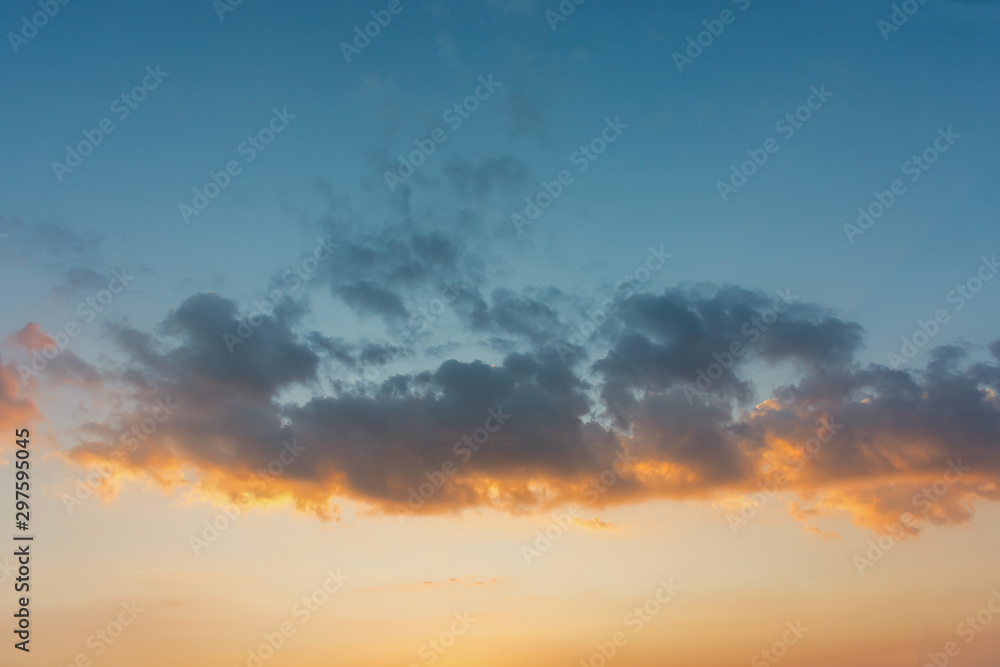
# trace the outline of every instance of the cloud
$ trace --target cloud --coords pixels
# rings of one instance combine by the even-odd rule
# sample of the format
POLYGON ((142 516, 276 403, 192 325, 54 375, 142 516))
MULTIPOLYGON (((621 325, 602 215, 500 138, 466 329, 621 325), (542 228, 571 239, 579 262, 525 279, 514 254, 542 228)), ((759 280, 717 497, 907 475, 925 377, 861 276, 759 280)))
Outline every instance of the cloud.
POLYGON ((557 309, 560 303, 564 304, 568 303, 567 297, 558 289, 551 288, 543 291, 531 289, 526 289, 520 296, 510 289, 498 289, 493 292, 489 303, 480 298, 475 304, 474 310, 469 313, 471 326, 475 330, 519 338, 537 347, 541 347, 555 335, 567 335, 567 326, 557 309))
POLYGON ((6 343, 16 354, 12 356, 18 361, 10 367, 15 368, 20 381, 30 389, 34 389, 41 383, 53 387, 60 385, 71 385, 95 387, 101 383, 101 377, 97 370, 79 358, 70 350, 65 347, 71 340, 66 333, 56 333, 63 338, 63 347, 50 335, 42 331, 39 323, 31 322, 7 338, 6 343))
POLYGON ((388 326, 398 326, 414 315, 409 304, 439 293, 453 283, 469 281, 463 253, 452 239, 440 232, 415 230, 412 225, 400 225, 373 233, 356 232, 344 223, 330 220, 327 230, 339 245, 336 255, 320 266, 317 274, 329 287, 333 295, 339 298, 356 313, 363 316, 373 315, 383 318, 388 326))
POLYGON ((5 445, 10 442, 11 437, 16 430, 24 428, 33 428, 41 416, 34 401, 23 394, 17 371, 16 364, 6 363, 0 356, 0 430, 9 436, 4 439, 5 445))
POLYGON ((214 294, 208 293, 191 296, 168 315, 162 326, 163 333, 180 344, 168 351, 162 351, 151 337, 132 330, 120 330, 119 340, 128 352, 144 363, 145 370, 170 383, 180 386, 203 383, 238 389, 242 392, 262 397, 269 397, 286 385, 314 380, 321 357, 303 341, 298 340, 291 330, 298 314, 285 317, 290 308, 278 306, 279 317, 268 318, 231 352, 223 335, 237 332, 240 322, 236 305, 214 294))
POLYGON ((616 530, 617 526, 611 523, 605 522, 596 517, 589 519, 574 518, 574 523, 589 530, 600 531, 616 530))
POLYGON ((39 323, 31 322, 26 325, 8 338, 7 342, 29 353, 42 350, 49 347, 55 347, 56 343, 50 336, 42 331, 39 323))
POLYGON ((407 318, 408 312, 400 296, 370 281, 360 281, 339 287, 336 292, 343 298, 344 302, 356 312, 363 315, 373 314, 381 316, 387 320, 403 320, 407 318))
MULTIPOLYGON (((219 499, 251 498, 258 503, 288 503, 326 519, 338 515, 340 501, 352 500, 376 512, 440 514, 487 508, 521 515, 588 499, 594 509, 658 498, 681 500, 753 492, 780 471, 783 490, 805 501, 790 512, 820 534, 815 521, 840 515, 878 531, 908 510, 927 524, 954 524, 971 519, 973 502, 996 499, 1000 465, 999 342, 990 346, 993 361, 971 360, 966 349, 938 347, 923 369, 907 371, 855 362, 863 341, 862 327, 792 295, 701 285, 628 298, 595 344, 595 361, 563 363, 547 330, 563 331, 575 304, 558 293, 535 288, 519 294, 500 289, 460 314, 469 331, 503 331, 515 349, 498 364, 450 359, 424 370, 387 376, 380 384, 338 383, 332 391, 322 389, 321 370, 327 362, 353 364, 378 353, 378 346, 340 341, 302 327, 303 305, 284 303, 230 354, 222 337, 241 323, 238 305, 216 294, 195 294, 169 313, 153 333, 118 327, 113 336, 126 358, 114 381, 130 398, 118 421, 141 418, 163 396, 183 406, 138 447, 114 462, 124 475, 144 476, 167 488, 182 486, 219 499), (251 483, 290 443, 302 451, 263 487, 251 483), (752 378, 764 369, 790 380, 764 397, 752 378), (941 480, 948 479, 948 494, 915 496, 941 480), (963 466, 960 478, 945 477, 954 463, 963 466), (611 470, 615 481, 592 492, 611 470), (703 372, 713 380, 691 392, 703 372)), ((416 264, 415 255, 436 257, 448 271, 457 265, 448 241, 410 236, 420 250, 400 248, 398 266, 381 255, 394 244, 385 240, 355 245, 347 261, 390 277, 399 270, 419 288, 435 271, 416 264)), ((66 454, 81 463, 108 460, 116 445, 111 435, 89 428, 91 438, 66 454)), ((17 335, 28 345, 38 345, 39 331, 28 327, 17 335)))
POLYGON ((847 364, 860 344, 862 331, 858 324, 842 322, 815 305, 798 303, 798 298, 787 292, 776 296, 766 295, 734 287, 714 287, 672 288, 659 295, 641 294, 629 299, 621 314, 623 329, 607 355, 593 366, 604 378, 603 399, 620 420, 628 421, 627 412, 638 405, 636 391, 654 394, 681 387, 708 393, 715 398, 732 398, 745 403, 753 397, 753 384, 740 373, 753 360, 773 366, 789 360, 811 369, 833 368, 847 364), (716 377, 708 377, 715 366, 724 371, 716 377))

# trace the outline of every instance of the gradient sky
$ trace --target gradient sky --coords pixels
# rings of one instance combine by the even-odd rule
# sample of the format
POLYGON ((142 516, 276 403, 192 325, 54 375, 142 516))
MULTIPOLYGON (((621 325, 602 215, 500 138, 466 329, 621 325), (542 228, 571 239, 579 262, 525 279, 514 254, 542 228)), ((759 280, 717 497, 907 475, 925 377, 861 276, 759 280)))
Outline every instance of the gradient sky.
MULTIPOLYGON (((609 662, 623 666, 776 664, 761 656, 797 622, 810 629, 776 661, 784 665, 921 666, 955 640, 959 667, 995 665, 1000 652, 1000 617, 965 639, 958 624, 985 608, 1000 585, 995 566, 1000 524, 1000 378, 998 189, 1000 4, 992 0, 929 0, 892 32, 893 2, 584 2, 556 23, 557 0, 411 0, 331 3, 206 0, 177 4, 69 2, 27 39, 17 38, 40 4, 19 0, 0 7, 3 128, 0 132, 0 279, 4 283, 0 356, 0 486, 13 487, 12 429, 29 427, 34 435, 35 631, 31 656, 0 646, 0 665, 174 665, 240 665, 284 622, 296 629, 265 665, 581 665, 621 630, 628 639, 609 662), (448 137, 403 184, 391 189, 384 176, 440 127, 448 137), (565 170, 573 179, 535 222, 518 230, 511 219, 565 170), (240 170, 204 210, 186 222, 181 208, 232 160, 240 170), (722 198, 718 184, 774 138, 778 147, 735 194, 722 198), (292 606, 324 585, 328 569, 350 577, 304 624, 292 606), (53 166, 108 117, 115 127, 69 174, 53 166), (498 407, 513 415, 466 461, 452 445, 479 430, 498 407), (862 236, 845 232, 896 180, 906 188, 862 236), (400 11, 348 62, 342 45, 391 4, 400 11), (94 639, 133 600, 145 611, 99 654, 94 639), (654 598, 663 580, 681 587, 636 633, 628 612, 654 598), (482 88, 483 79, 499 84, 456 129, 444 113, 482 88), (706 23, 725 27, 682 72, 675 63, 706 23), (795 297, 758 340, 745 333, 781 292, 795 297), (780 123, 821 89, 832 94, 788 137, 780 123), (466 611, 477 620, 438 656, 426 647, 466 611), (243 142, 271 124, 277 110, 288 120, 251 162, 243 142), (153 70, 165 75, 123 119, 119 101, 153 70), (748 353, 709 384, 698 380, 737 341, 748 353), (409 499, 448 462, 458 469, 417 508, 409 499), (616 137, 592 163, 578 151, 613 125, 616 137), (253 478, 294 441, 305 449, 269 476, 253 478), (948 148, 913 181, 912 160, 937 143, 948 148), (129 284, 99 311, 87 300, 102 299, 117 270, 129 284), (593 484, 624 455, 636 459, 599 493, 593 484), (53 360, 39 361, 70 323, 80 331, 53 360), (594 334, 573 338, 609 299, 615 304, 594 334), (283 303, 258 321, 255 309, 278 290, 283 303), (879 540, 892 546, 872 567, 860 567, 879 540), (893 368, 893 357, 917 334, 914 356, 893 368), (526 558, 546 530, 558 536, 549 549, 526 558), (232 524, 199 547, 210 521, 232 524), (806 461, 802 448, 822 434, 820 454, 806 461), (219 518, 236 501, 243 507, 235 521, 219 518), (140 442, 121 437, 152 424, 140 442)), ((6 564, 0 557, 4 614, 15 605, 6 564)))

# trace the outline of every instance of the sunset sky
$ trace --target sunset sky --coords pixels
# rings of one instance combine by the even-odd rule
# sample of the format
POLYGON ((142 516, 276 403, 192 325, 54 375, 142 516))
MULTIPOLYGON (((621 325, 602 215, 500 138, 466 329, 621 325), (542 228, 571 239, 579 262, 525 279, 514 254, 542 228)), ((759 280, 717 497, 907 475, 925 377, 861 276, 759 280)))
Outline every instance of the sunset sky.
POLYGON ((1000 657, 1000 263, 1000 127, 1000 2, 993 0, 810 3, 493 0, 78 2, 19 0, 2 3, 0 189, 0 510, 10 529, 0 531, 0 609, 6 619, 0 665, 198 667, 583 666, 994 667, 1000 657), (31 429, 31 653, 13 648, 15 437, 31 429))

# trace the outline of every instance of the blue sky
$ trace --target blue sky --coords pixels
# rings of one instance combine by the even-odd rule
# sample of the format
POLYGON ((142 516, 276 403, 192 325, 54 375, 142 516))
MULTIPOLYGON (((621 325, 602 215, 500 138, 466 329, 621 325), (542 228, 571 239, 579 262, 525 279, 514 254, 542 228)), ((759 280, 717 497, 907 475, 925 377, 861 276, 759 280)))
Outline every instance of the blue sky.
MULTIPOLYGON (((6 217, 104 233, 106 266, 135 262, 151 269, 133 317, 154 318, 192 290, 230 286, 234 297, 252 296, 270 273, 309 249, 310 223, 326 206, 315 184, 326 183, 335 197, 346 197, 368 226, 383 224, 394 207, 379 168, 441 124, 441 112, 473 91, 478 76, 492 74, 503 84, 423 167, 411 195, 415 211, 439 206, 441 173, 453 161, 509 156, 526 172, 524 183, 489 202, 471 202, 477 226, 500 238, 500 260, 523 281, 589 289, 627 269, 649 244, 666 244, 675 256, 667 282, 708 281, 764 288, 795 287, 810 299, 853 314, 872 332, 872 346, 889 342, 975 268, 981 253, 996 250, 994 149, 998 131, 987 109, 997 107, 996 72, 995 5, 932 2, 885 42, 875 23, 892 12, 884 2, 789 8, 758 0, 743 11, 734 3, 628 6, 586 3, 553 31, 545 17, 546 3, 408 3, 368 48, 347 64, 339 48, 377 5, 245 2, 220 20, 209 2, 168 8, 140 4, 93 7, 71 3, 2 66, 6 87, 3 179, 6 217), (621 117, 630 129, 531 230, 529 263, 509 242, 505 214, 568 164, 569 154, 598 133, 606 116, 621 117), (855 247, 846 243, 841 225, 898 175, 901 164, 933 141, 938 128, 951 126, 963 138, 855 247), (276 106, 297 115, 289 127, 191 226, 184 226, 176 207, 236 154, 237 144, 264 126, 276 106), (733 164, 774 134, 774 122, 806 101, 811 86, 826 85, 835 95, 729 203, 720 202, 715 186, 733 164), (50 164, 110 112, 110 101, 141 81, 147 65, 170 74, 77 170, 58 183, 50 164), (737 19, 681 74, 671 56, 727 7, 737 19)), ((971 309, 946 335, 982 339, 990 322, 989 308, 971 309)), ((6 4, 1 22, 16 27, 31 5, 6 4)), ((19 314, 27 314, 41 295, 24 292, 19 314)))

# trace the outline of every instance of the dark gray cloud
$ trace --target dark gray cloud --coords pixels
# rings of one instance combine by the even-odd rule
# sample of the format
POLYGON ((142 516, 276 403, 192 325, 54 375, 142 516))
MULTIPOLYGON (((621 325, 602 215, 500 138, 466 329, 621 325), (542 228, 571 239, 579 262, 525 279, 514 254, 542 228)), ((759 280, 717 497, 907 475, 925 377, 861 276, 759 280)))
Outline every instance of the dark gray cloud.
MULTIPOLYGON (((626 454, 634 462, 596 502, 602 504, 661 498, 709 497, 722 492, 754 491, 775 460, 785 460, 817 434, 818 422, 837 423, 835 436, 812 461, 789 474, 787 489, 828 504, 802 513, 814 517, 834 506, 869 522, 898 509, 905 498, 900 490, 932 480, 958 461, 971 469, 953 498, 927 517, 938 522, 965 521, 971 516, 955 499, 993 498, 1000 469, 1000 364, 970 361, 966 350, 948 346, 931 351, 924 369, 909 371, 856 363, 863 330, 814 304, 734 287, 696 286, 636 295, 624 302, 601 342, 608 352, 590 365, 563 361, 545 332, 564 329, 559 293, 498 291, 471 311, 470 328, 505 331, 514 350, 498 365, 450 359, 426 371, 393 375, 374 385, 338 384, 325 394, 318 383, 324 363, 353 364, 375 359, 386 350, 373 343, 354 345, 301 329, 302 307, 292 304, 264 320, 231 355, 222 338, 242 321, 237 305, 213 294, 194 295, 169 314, 156 335, 120 328, 115 335, 130 359, 117 378, 145 405, 166 394, 187 407, 165 423, 150 441, 129 456, 124 464, 154 476, 192 466, 202 472, 201 485, 233 495, 249 492, 246 477, 279 455, 283 442, 294 440, 304 451, 269 493, 289 493, 301 507, 327 517, 338 499, 350 498, 387 511, 451 512, 479 506, 524 513, 580 499, 590 483, 626 454), (760 369, 783 368, 791 362, 796 381, 762 398, 748 375, 760 369), (693 400, 686 388, 736 343, 746 349, 693 400), (413 491, 430 483, 439 488, 414 504, 413 491), (305 395, 287 403, 287 390, 299 387, 305 395), (752 400, 771 399, 751 409, 752 400)), ((111 446, 97 437, 70 453, 83 460, 105 455, 111 446)), ((989 349, 1000 359, 1000 342, 989 349)))
POLYGON ((349 225, 330 219, 325 229, 339 244, 336 254, 320 266, 317 274, 333 293, 360 316, 381 316, 390 326, 396 326, 413 316, 414 307, 448 289, 448 284, 467 283, 469 279, 468 259, 450 237, 441 232, 417 230, 413 225, 400 225, 370 233, 355 231, 349 225))
POLYGON ((711 288, 672 288, 660 295, 642 294, 634 296, 622 306, 619 317, 622 323, 621 332, 605 357, 593 365, 604 381, 603 398, 614 414, 627 422, 628 409, 636 404, 637 392, 661 392, 685 386, 717 398, 733 398, 744 404, 754 398, 753 385, 742 373, 743 368, 755 360, 774 365, 790 360, 811 368, 827 368, 848 365, 861 342, 861 327, 834 318, 815 305, 801 303, 794 294, 768 295, 735 287, 711 288))
MULTIPOLYGON (((845 426, 836 446, 824 453, 824 465, 813 468, 818 475, 834 476, 848 472, 860 476, 875 476, 902 470, 940 472, 946 469, 948 460, 958 458, 980 470, 996 471, 1000 452, 996 442, 996 434, 1000 428, 1000 415, 980 386, 983 379, 959 364, 964 356, 953 348, 939 348, 931 353, 932 359, 925 371, 917 375, 876 365, 863 369, 846 370, 831 379, 821 375, 810 376, 797 386, 787 387, 777 392, 777 399, 785 407, 781 412, 821 408, 834 414, 845 426), (906 449, 921 444, 921 456, 907 456, 906 449)), ((766 416, 757 421, 769 432, 779 434, 787 430, 766 416)), ((995 376, 988 384, 997 389, 995 376)))
POLYGON ((221 387, 264 398, 269 397, 288 385, 315 381, 320 359, 319 352, 291 331, 300 313, 291 305, 279 305, 274 317, 262 317, 257 327, 240 316, 236 304, 212 293, 192 295, 167 316, 162 326, 163 338, 126 328, 115 328, 115 335, 120 345, 142 369, 147 379, 183 387, 187 385, 212 389, 221 387), (227 344, 226 334, 237 338, 243 342, 227 344))
POLYGON ((341 296, 345 303, 357 313, 363 315, 378 315, 389 321, 401 321, 406 319, 408 315, 407 309, 399 295, 371 281, 361 281, 342 285, 334 291, 341 296))
POLYGON ((325 336, 318 332, 313 332, 306 337, 310 346, 317 351, 324 358, 341 364, 345 366, 352 367, 356 366, 358 360, 355 354, 355 347, 340 338, 325 336))
POLYGON ((466 300, 465 304, 472 304, 472 308, 467 314, 471 328, 475 331, 488 332, 517 339, 519 344, 527 343, 534 347, 541 347, 566 335, 568 325, 558 309, 570 305, 570 299, 560 290, 553 288, 542 290, 528 288, 520 294, 508 289, 496 289, 491 295, 489 302, 481 298, 466 300))

